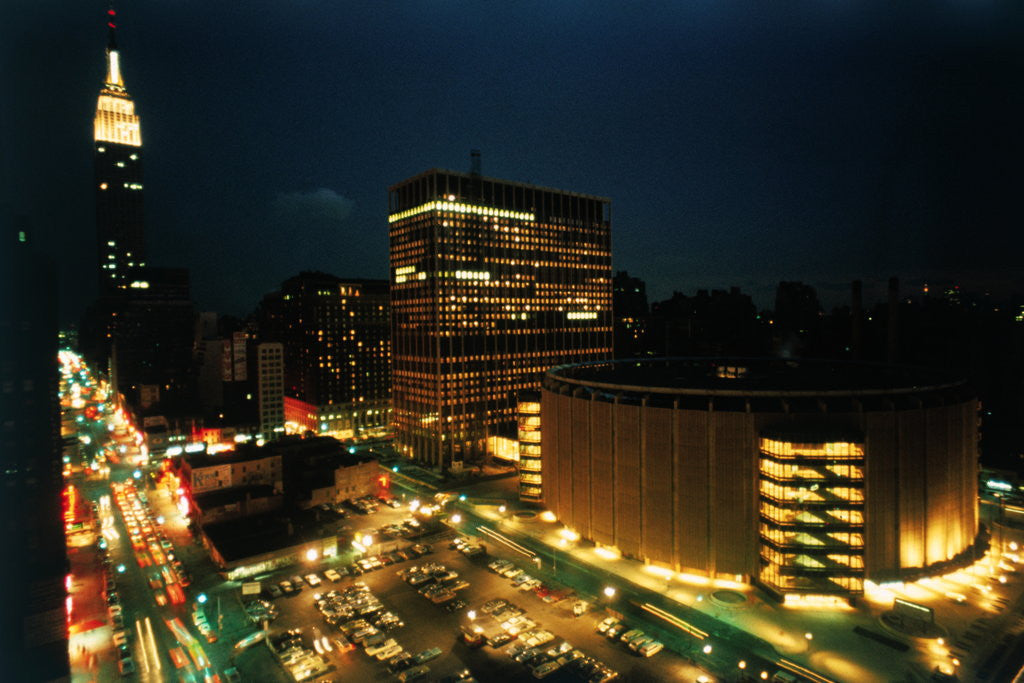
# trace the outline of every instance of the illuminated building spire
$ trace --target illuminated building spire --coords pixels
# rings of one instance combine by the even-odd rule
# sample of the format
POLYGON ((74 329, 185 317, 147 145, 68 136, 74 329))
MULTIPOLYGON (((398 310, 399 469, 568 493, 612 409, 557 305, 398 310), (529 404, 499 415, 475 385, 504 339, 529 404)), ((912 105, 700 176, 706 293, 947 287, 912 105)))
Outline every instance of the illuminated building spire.
POLYGON ((142 145, 139 120, 134 110, 134 104, 126 90, 121 72, 119 54, 116 39, 116 11, 111 7, 107 10, 108 44, 106 50, 107 72, 104 85, 99 96, 94 124, 94 141, 117 143, 138 147, 142 145))
POLYGON ((119 57, 119 53, 116 40, 116 14, 111 2, 111 5, 107 12, 108 40, 108 44, 106 52, 107 58, 107 73, 105 85, 109 88, 118 88, 124 91, 124 85, 120 70, 119 57))
POLYGON ((102 292, 125 290, 142 281, 140 274, 145 265, 143 226, 142 145, 140 122, 134 102, 124 86, 116 34, 116 13, 112 6, 107 11, 108 42, 106 49, 106 76, 98 96, 94 120, 94 150, 97 220, 98 274, 102 292))

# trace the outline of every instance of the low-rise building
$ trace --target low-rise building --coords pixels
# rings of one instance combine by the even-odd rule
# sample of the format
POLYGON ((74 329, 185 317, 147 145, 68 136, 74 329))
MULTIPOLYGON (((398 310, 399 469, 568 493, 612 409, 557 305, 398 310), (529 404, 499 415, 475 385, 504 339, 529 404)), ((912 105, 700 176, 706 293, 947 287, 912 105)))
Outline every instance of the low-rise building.
POLYGON ((268 485, 278 492, 283 491, 282 457, 271 450, 241 443, 236 451, 211 455, 204 452, 187 454, 179 460, 179 476, 186 495, 192 500, 198 495, 209 492, 253 485, 268 485))
POLYGON ((376 459, 368 455, 352 453, 341 442, 329 437, 307 437, 288 436, 261 446, 249 443, 239 444, 236 451, 211 455, 206 453, 187 454, 179 460, 178 485, 188 504, 189 514, 214 562, 230 579, 300 562, 312 562, 335 553, 339 542, 341 516, 323 505, 380 493, 382 475, 376 459))
POLYGON ((194 512, 194 520, 201 525, 255 515, 281 509, 284 497, 270 485, 256 484, 214 490, 194 495, 191 500, 191 508, 194 512))
POLYGON ((237 580, 299 564, 311 566, 337 554, 339 546, 351 541, 347 538, 340 538, 342 519, 336 513, 326 513, 315 509, 289 512, 279 510, 250 517, 217 521, 200 527, 200 539, 224 577, 230 580, 237 580))
POLYGON ((381 474, 376 458, 365 454, 354 454, 336 440, 327 436, 303 439, 285 439, 276 444, 284 447, 286 461, 302 465, 286 468, 286 487, 290 499, 299 507, 305 508, 328 503, 338 503, 346 499, 378 494, 381 474))

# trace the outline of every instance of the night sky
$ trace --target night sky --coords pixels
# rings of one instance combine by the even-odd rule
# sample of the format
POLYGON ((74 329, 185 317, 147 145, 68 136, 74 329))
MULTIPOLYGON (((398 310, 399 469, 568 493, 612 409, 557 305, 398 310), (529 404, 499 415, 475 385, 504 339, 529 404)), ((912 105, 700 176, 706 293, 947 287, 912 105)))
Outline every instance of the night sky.
MULTIPOLYGON (((285 278, 310 268, 346 277, 387 277, 387 186, 432 167, 469 170, 469 149, 480 148, 485 175, 612 197, 614 266, 646 279, 652 300, 702 288, 740 286, 767 307, 779 279, 811 281, 827 305, 842 302, 852 278, 865 279, 869 301, 884 278, 897 274, 910 286, 925 277, 1024 289, 1021 270, 1024 184, 1024 21, 1019 2, 577 2, 465 1, 372 2, 168 0, 118 3, 119 36, 125 80, 142 120, 149 263, 190 267, 198 308, 245 315, 285 278)), ((91 121, 104 73, 105 1, 7 0, 0 30, 1 127, 0 211, 25 214, 61 262, 64 321, 73 321, 95 294, 91 121)))

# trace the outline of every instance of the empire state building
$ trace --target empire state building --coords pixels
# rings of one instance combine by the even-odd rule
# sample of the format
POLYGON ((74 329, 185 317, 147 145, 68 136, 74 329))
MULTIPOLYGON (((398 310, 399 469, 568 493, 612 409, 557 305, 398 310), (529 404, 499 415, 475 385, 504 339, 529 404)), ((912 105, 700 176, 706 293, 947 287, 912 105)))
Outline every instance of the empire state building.
POLYGON ((104 85, 99 94, 94 121, 94 154, 96 187, 98 275, 101 295, 115 293, 129 288, 135 283, 140 286, 135 275, 145 266, 142 167, 141 152, 142 144, 139 118, 135 112, 135 105, 124 85, 116 39, 115 11, 111 8, 108 12, 109 41, 106 52, 107 71, 104 85))

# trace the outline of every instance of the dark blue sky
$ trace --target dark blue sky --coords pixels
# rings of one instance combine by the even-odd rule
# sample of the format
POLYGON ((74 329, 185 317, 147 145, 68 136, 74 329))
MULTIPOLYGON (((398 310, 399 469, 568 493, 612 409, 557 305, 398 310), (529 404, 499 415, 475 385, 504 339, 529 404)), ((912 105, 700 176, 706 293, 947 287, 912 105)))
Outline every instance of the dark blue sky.
MULTIPOLYGON (((702 287, 741 286, 767 307, 778 279, 814 282, 826 303, 839 303, 853 277, 873 283, 895 273, 908 282, 946 277, 972 283, 1021 281, 1024 120, 1024 23, 1018 2, 874 3, 850 2, 500 2, 495 0, 339 3, 308 0, 227 2, 120 2, 120 39, 124 77, 142 118, 150 263, 191 267, 194 298, 201 309, 244 314, 284 279, 306 268, 344 276, 387 277, 386 187, 432 166, 467 170, 469 149, 482 149, 484 174, 612 197, 614 266, 645 278, 653 299, 702 287)), ((93 295, 94 228, 91 145, 92 114, 104 71, 104 1, 13 0, 0 24, 2 157, 0 203, 30 218, 60 259, 66 319, 73 320, 93 295)))

